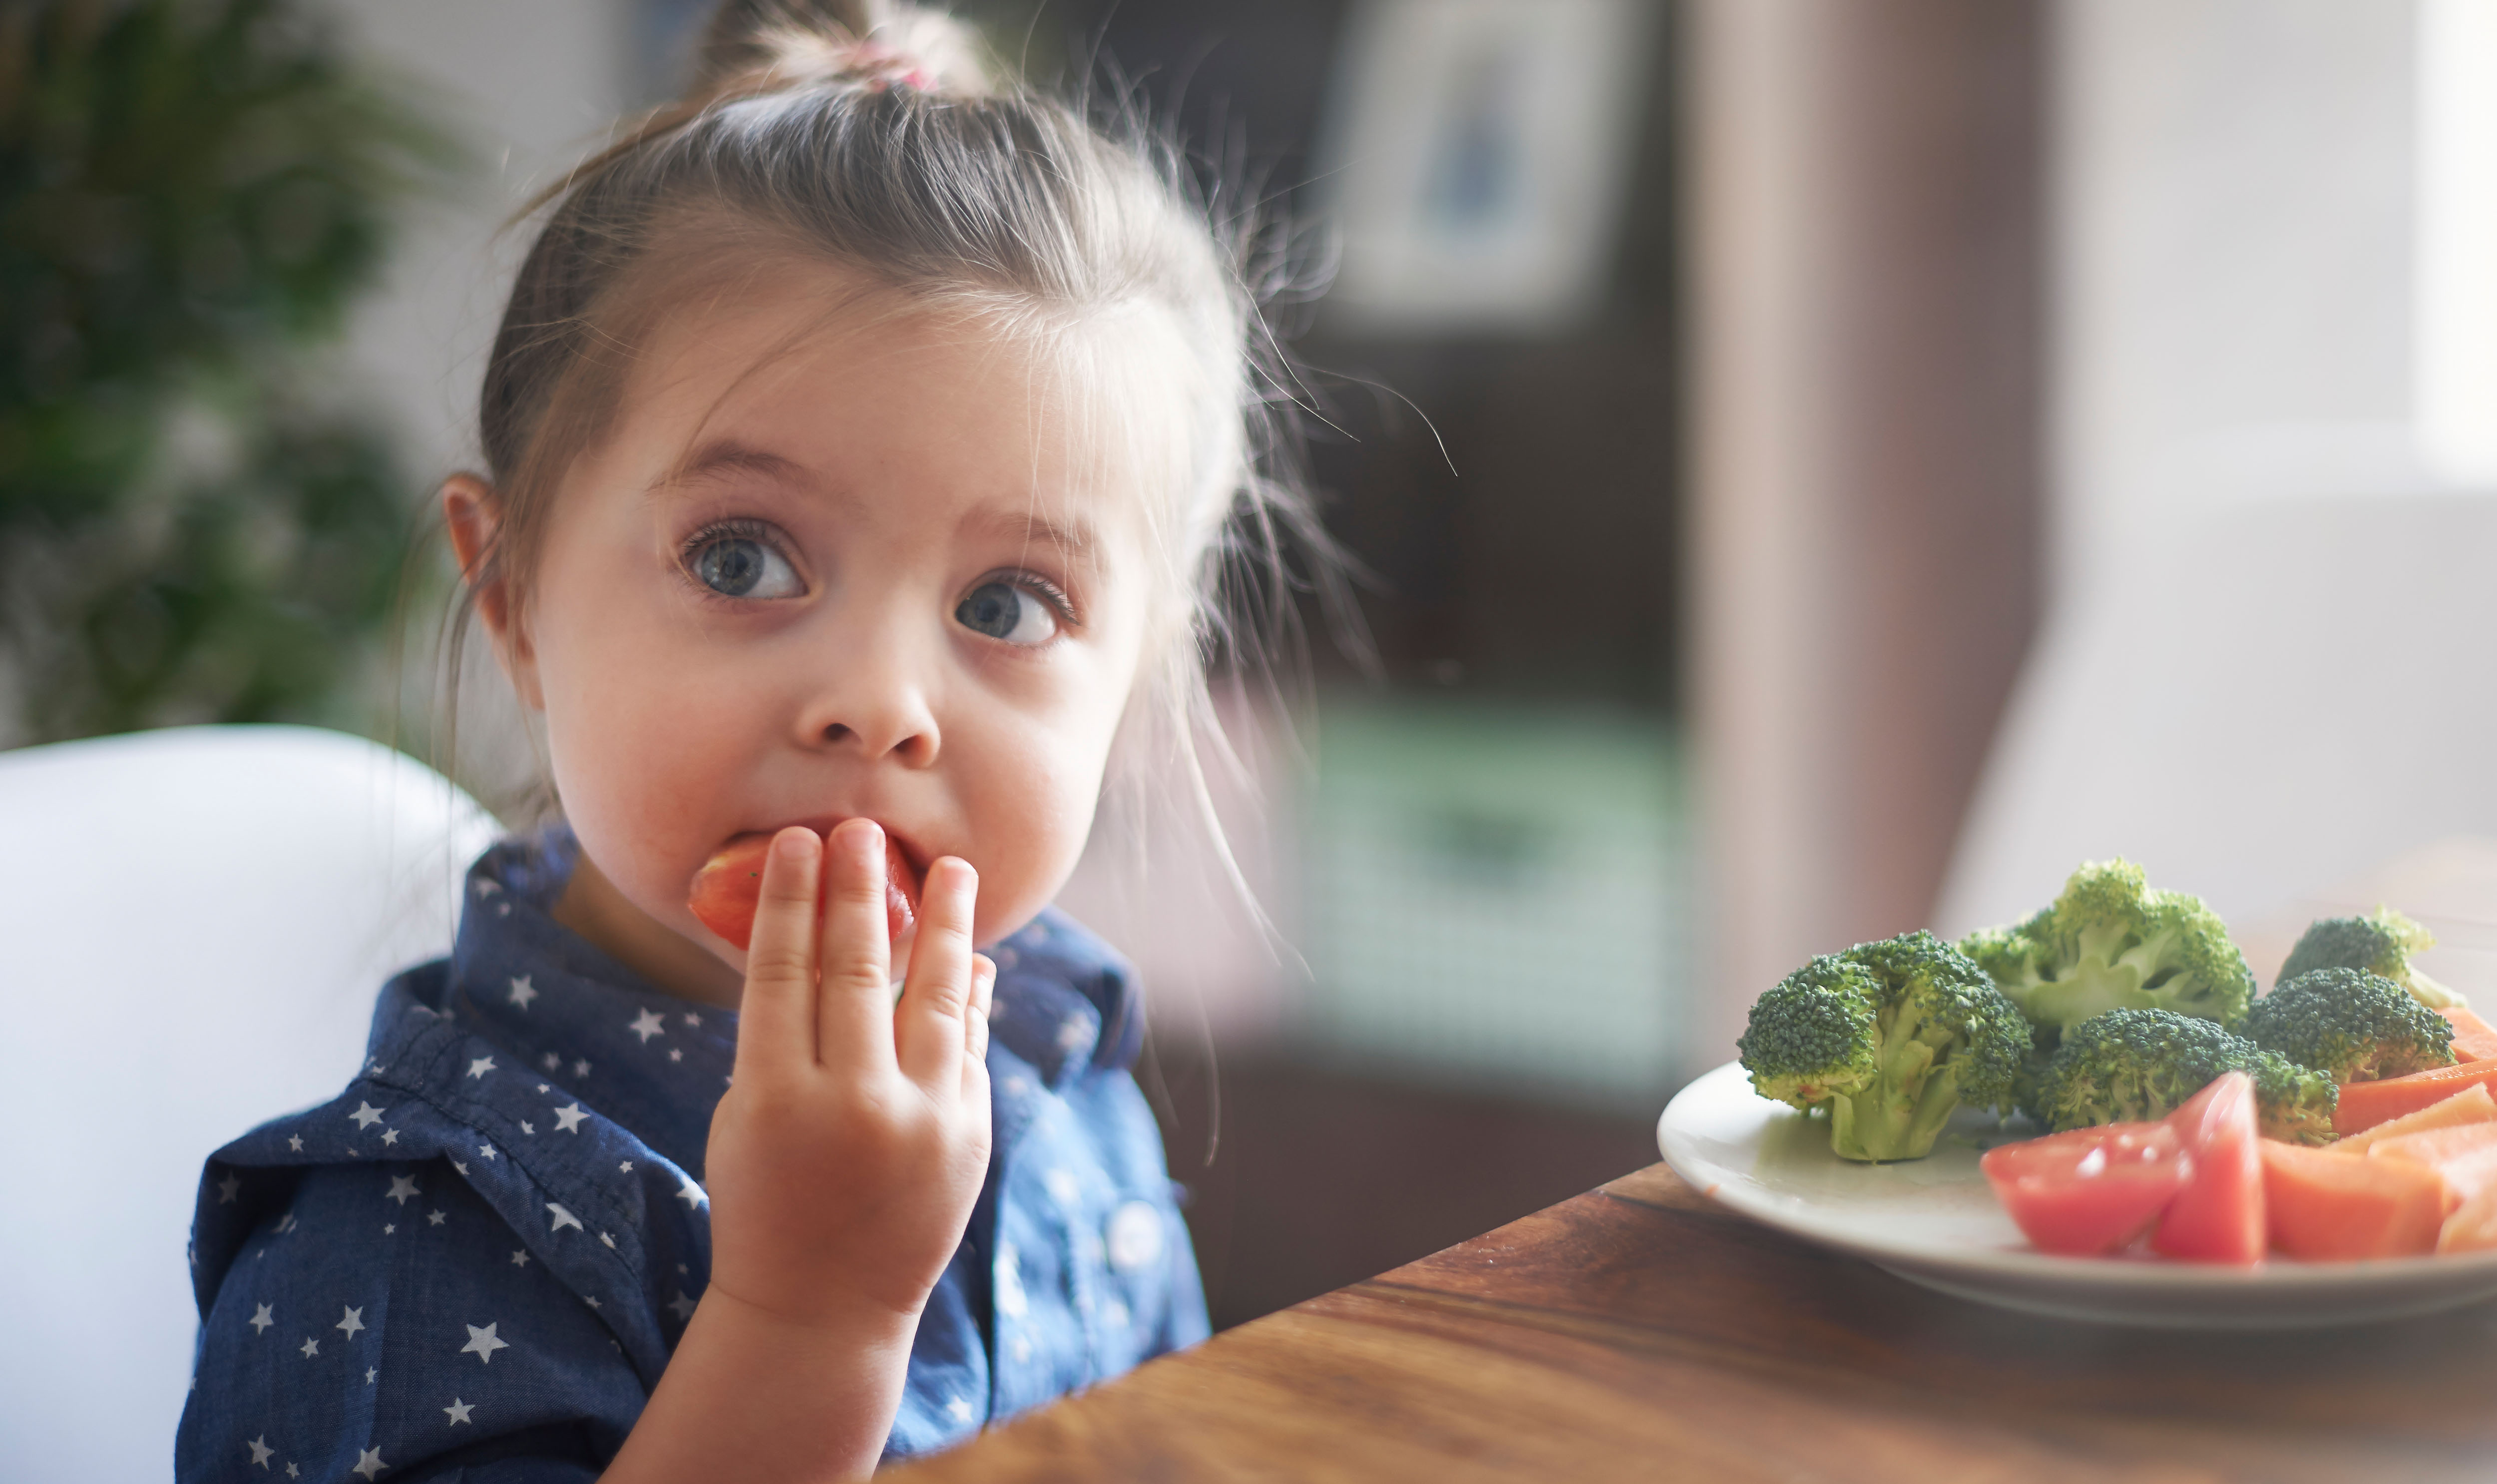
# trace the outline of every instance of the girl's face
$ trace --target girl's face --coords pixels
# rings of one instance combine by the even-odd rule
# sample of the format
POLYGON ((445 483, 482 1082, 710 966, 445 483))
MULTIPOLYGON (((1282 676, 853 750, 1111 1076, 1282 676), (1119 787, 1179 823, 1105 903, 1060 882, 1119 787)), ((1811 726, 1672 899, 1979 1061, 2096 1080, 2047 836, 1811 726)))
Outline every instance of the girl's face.
POLYGON ((566 917, 632 963, 701 998, 733 994, 744 955, 702 927, 685 906, 690 879, 734 836, 865 815, 880 822, 917 871, 951 854, 979 870, 977 940, 987 944, 1022 926, 1055 895, 1082 851, 1112 742, 1137 671, 1146 628, 1149 471, 1121 440, 1081 436, 1113 402, 1128 417, 1161 415, 1146 374, 1079 383, 1021 341, 920 313, 823 315, 854 279, 834 267, 788 267, 739 296, 672 312, 647 343, 605 438, 578 460, 558 489, 518 624, 483 604, 522 699, 543 711, 554 781, 605 901, 566 917), (711 960, 652 942, 656 927, 708 950, 711 960))

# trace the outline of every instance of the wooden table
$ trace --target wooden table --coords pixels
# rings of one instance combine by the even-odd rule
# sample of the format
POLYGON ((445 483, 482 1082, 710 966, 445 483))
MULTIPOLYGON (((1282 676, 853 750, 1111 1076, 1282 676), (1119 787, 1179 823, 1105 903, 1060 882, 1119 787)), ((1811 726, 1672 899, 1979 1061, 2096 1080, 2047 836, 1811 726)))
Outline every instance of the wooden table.
POLYGON ((2207 1335, 2124 1329, 2022 1316, 1933 1294, 1858 1261, 1787 1238, 1706 1201, 1659 1164, 1429 1258, 1253 1322, 994 1431, 970 1445, 894 1472, 898 1480, 1424 1481, 1676 1479, 1817 1481, 2366 1480, 2373 1483, 2497 1478, 2497 1303, 2395 1324, 2271 1335, 2207 1335))

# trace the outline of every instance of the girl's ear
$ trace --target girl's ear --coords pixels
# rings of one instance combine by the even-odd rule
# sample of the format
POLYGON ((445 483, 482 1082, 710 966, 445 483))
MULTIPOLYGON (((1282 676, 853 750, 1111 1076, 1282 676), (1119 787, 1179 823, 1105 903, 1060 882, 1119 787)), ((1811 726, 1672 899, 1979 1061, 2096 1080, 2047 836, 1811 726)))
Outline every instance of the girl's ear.
POLYGON ((498 564, 489 564, 499 533, 500 502, 492 487, 471 474, 455 474, 445 481, 441 492, 445 521, 462 579, 470 590, 476 611, 491 637, 498 664, 525 705, 543 710, 544 701, 524 625, 515 623, 509 582, 498 564))

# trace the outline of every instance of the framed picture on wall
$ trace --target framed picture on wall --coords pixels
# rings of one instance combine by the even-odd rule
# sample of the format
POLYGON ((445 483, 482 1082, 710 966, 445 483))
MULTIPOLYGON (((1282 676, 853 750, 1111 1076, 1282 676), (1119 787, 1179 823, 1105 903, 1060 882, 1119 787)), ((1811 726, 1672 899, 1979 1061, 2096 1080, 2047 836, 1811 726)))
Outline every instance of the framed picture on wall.
POLYGON ((1375 334, 1544 333, 1567 328, 1600 302, 1634 146, 1659 14, 1653 0, 1357 0, 1346 27, 1322 128, 1315 193, 1341 233, 1342 265, 1323 312, 1335 329, 1375 334))

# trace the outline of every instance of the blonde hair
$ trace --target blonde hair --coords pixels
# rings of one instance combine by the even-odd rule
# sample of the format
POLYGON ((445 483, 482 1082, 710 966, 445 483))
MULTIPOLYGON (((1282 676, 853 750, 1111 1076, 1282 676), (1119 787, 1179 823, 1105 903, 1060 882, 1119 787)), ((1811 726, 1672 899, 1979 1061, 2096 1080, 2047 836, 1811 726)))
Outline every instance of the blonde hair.
MULTIPOLYGON (((550 506, 566 467, 606 431, 633 348, 688 275, 775 255, 807 254, 855 271, 901 300, 1045 339, 1139 304, 1161 310, 1187 363, 1173 378, 1192 402, 1178 487, 1152 518, 1160 576, 1143 669, 1117 750, 1129 778, 1176 766, 1237 885, 1198 758, 1198 739, 1232 758, 1209 698, 1207 670, 1217 653, 1263 662, 1293 631, 1293 593, 1314 583, 1341 605, 1341 560, 1322 533, 1295 467, 1294 376, 1261 318, 1265 300, 1300 288, 1287 235, 1250 211, 1223 220, 1197 191, 1179 149, 1122 98, 1099 112, 996 78, 970 30, 945 15, 884 0, 726 0, 710 23, 689 95, 646 116, 531 205, 544 221, 516 279, 484 376, 479 429, 496 503, 496 536, 466 577, 468 593, 499 585, 515 615, 522 610, 550 506)), ((449 645, 455 673, 470 609, 461 606, 449 645)))

